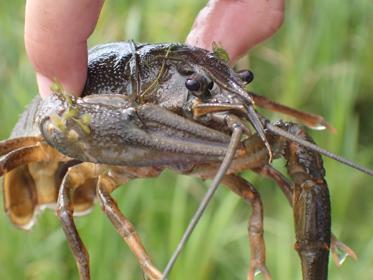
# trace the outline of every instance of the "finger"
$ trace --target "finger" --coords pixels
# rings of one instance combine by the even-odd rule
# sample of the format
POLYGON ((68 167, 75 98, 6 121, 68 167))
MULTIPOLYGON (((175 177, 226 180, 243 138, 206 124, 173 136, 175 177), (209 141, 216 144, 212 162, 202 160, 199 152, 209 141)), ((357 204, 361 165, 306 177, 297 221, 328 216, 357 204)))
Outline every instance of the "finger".
POLYGON ((283 20, 284 12, 284 0, 246 0, 238 1, 210 0, 205 8, 201 10, 195 21, 191 31, 186 39, 186 43, 211 50, 212 42, 216 42, 220 43, 230 56, 231 63, 233 63, 255 45, 271 36, 280 26, 283 20))
POLYGON ((56 1, 54 0, 28 0, 26 4, 25 27, 25 47, 30 60, 36 72, 39 89, 39 93, 44 97, 50 94, 50 86, 53 80, 56 79, 63 84, 66 91, 74 94, 79 95, 85 83, 87 72, 87 39, 93 31, 103 4, 103 0, 56 1))

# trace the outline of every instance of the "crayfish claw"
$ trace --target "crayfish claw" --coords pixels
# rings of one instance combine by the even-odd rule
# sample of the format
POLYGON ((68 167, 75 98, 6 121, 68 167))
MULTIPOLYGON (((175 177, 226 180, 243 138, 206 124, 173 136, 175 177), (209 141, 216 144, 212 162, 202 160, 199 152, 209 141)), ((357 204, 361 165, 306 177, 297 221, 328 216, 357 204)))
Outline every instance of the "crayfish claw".
POLYGON ((333 260, 337 267, 339 267, 344 263, 347 258, 347 257, 351 257, 354 261, 357 261, 357 254, 348 246, 342 242, 337 239, 334 235, 332 235, 331 242, 331 252, 333 260))

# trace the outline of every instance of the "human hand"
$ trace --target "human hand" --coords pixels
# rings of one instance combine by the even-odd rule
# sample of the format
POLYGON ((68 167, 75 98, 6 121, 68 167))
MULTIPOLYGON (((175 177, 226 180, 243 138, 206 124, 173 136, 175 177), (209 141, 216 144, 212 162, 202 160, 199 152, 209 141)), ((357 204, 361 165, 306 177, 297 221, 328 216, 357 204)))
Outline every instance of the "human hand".
POLYGON ((25 46, 30 60, 33 65, 36 72, 36 75, 40 96, 45 97, 51 93, 50 87, 55 77, 63 85, 66 91, 72 94, 79 95, 84 87, 87 73, 87 39, 94 30, 101 8, 103 4, 103 0, 58 1, 52 0, 27 0, 26 5, 25 28, 25 46))
MULTIPOLYGON (((104 0, 57 1, 51 0, 27 0, 26 5, 25 34, 25 44, 27 52, 36 72, 36 76, 40 95, 44 97, 51 93, 50 87, 54 78, 61 82, 67 92, 77 95, 81 93, 85 83, 87 72, 87 40, 94 29, 104 0)), ((210 0, 207 6, 200 12, 186 41, 189 44, 208 49, 212 49, 212 42, 218 42, 226 49, 233 63, 256 44, 270 36, 277 30, 283 19, 284 0, 245 0, 241 1, 223 0, 210 0)))
POLYGON ((195 21, 191 31, 186 39, 186 43, 195 46, 207 49, 212 50, 212 43, 217 42, 228 52, 230 59, 230 63, 233 64, 252 47, 268 38, 276 32, 282 23, 284 15, 284 0, 210 0, 204 9, 201 10, 195 21))

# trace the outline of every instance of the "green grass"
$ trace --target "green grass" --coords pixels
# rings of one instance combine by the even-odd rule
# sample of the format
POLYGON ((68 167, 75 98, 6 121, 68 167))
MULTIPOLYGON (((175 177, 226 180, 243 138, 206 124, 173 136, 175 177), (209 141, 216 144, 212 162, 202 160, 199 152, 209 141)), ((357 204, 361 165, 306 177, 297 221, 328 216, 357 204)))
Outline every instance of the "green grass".
MULTIPOLYGON (((287 2, 285 22, 280 32, 270 40, 254 49, 249 58, 240 62, 244 66, 250 65, 256 76, 253 89, 285 104, 322 115, 337 128, 338 133, 334 135, 327 132, 311 132, 320 146, 368 166, 373 167, 373 123, 370 118, 373 105, 373 55, 372 16, 373 4, 371 0, 344 1, 333 0, 291 1, 287 2)), ((158 266, 163 268, 204 192, 208 183, 167 171, 158 178, 150 180, 136 180, 114 192, 123 211, 135 225, 158 266)), ((222 187, 218 192, 173 270, 170 279, 245 279, 248 267, 249 254, 246 230, 250 209, 243 201, 222 187)), ((326 158, 325 163, 332 202, 333 231, 359 254, 359 261, 348 260, 340 269, 330 264, 330 279, 370 279, 373 272, 373 208, 370 203, 373 198, 372 179, 367 176, 326 158)), ((19 231, 12 226, 4 213, 0 213, 0 279, 79 279, 74 262, 54 213, 49 211, 42 214, 31 232, 19 231)), ((107 1, 96 30, 90 41, 90 45, 112 41, 130 39, 149 42, 183 41, 193 21, 194 17, 205 1, 170 0, 166 1, 113 1, 107 1)), ((9 134, 21 111, 37 92, 33 73, 23 47, 23 19, 24 1, 0 1, 0 139, 5 139, 9 134)), ((265 236, 267 247, 267 262, 274 279, 300 279, 300 267, 297 255, 293 248, 294 236, 291 210, 281 192, 268 180, 254 176, 248 172, 247 177, 256 185, 262 196, 265 212, 265 236)), ((90 215, 77 219, 77 225, 91 255, 92 279, 143 279, 134 258, 97 205, 90 215)), ((271 115, 275 119, 283 116, 271 115)))

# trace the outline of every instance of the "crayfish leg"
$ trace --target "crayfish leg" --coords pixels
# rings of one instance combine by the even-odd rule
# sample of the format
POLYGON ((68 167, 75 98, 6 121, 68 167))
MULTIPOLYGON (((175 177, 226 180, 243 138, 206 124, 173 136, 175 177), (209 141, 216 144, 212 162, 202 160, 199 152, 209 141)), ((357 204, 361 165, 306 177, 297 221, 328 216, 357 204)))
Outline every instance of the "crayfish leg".
POLYGON ((107 176, 100 176, 98 181, 97 190, 97 195, 103 211, 107 216, 114 226, 117 231, 125 242, 126 242, 136 257, 145 275, 151 280, 158 280, 162 279, 162 273, 153 265, 150 257, 146 251, 141 241, 139 236, 131 222, 122 214, 117 204, 110 194, 119 184, 117 183, 111 178, 107 176))
MULTIPOLYGON (((90 280, 89 256, 85 246, 82 241, 76 228, 73 217, 76 203, 78 205, 76 200, 82 196, 73 192, 81 190, 83 186, 90 182, 92 182, 83 188, 97 189, 97 196, 105 213, 109 218, 122 237, 127 243, 138 259, 141 266, 145 274, 152 280, 157 280, 162 278, 161 274, 153 265, 140 240, 133 226, 121 213, 117 205, 110 194, 119 184, 115 179, 103 174, 107 173, 106 167, 102 167, 96 164, 86 162, 70 167, 62 181, 57 202, 57 214, 61 221, 68 243, 76 261, 81 280, 90 280), (99 180, 92 180, 97 177, 99 180)), ((125 179, 122 175, 118 180, 122 183, 136 176, 135 172, 125 179)), ((153 172, 146 169, 144 173, 148 172, 147 176, 154 176, 153 172)), ((87 194, 87 189, 83 191, 87 194)), ((88 193, 92 193, 91 189, 88 193)))
POLYGON ((248 280, 254 280, 255 274, 259 272, 263 274, 264 279, 268 280, 272 279, 271 278, 270 274, 265 264, 265 245, 263 237, 263 208, 259 193, 257 191, 249 182, 242 178, 234 175, 227 175, 223 178, 222 183, 226 186, 241 197, 246 201, 251 204, 252 208, 252 213, 249 222, 248 230, 249 234, 250 250, 250 267, 248 275, 248 280))
POLYGON ((320 130, 325 128, 334 133, 336 132, 336 129, 332 126, 321 116, 306 112, 301 111, 284 105, 271 100, 263 96, 250 92, 250 94, 254 101, 257 106, 267 109, 274 112, 278 112, 293 117, 301 122, 310 128, 320 130))
POLYGON ((268 177, 277 183, 283 193, 292 207, 292 203, 293 203, 292 199, 293 193, 293 188, 291 184, 287 178, 280 172, 274 168, 270 165, 266 165, 262 167, 254 169, 254 171, 263 176, 268 177))
POLYGON ((90 163, 82 163, 77 165, 76 165, 69 168, 62 181, 58 196, 57 205, 57 215, 61 221, 68 243, 77 263, 78 268, 81 280, 90 280, 89 256, 85 246, 80 237, 74 222, 73 215, 74 211, 73 198, 72 193, 89 179, 96 178, 99 174, 100 171, 96 164, 90 163))
POLYGON ((36 199, 36 189, 35 184, 32 180, 26 165, 12 170, 5 174, 3 182, 3 188, 4 208, 7 215, 12 223, 19 228, 26 230, 31 228, 35 221, 35 211, 37 202, 36 199))
POLYGON ((46 159, 46 156, 39 145, 35 145, 31 146, 27 146, 22 148, 19 148, 8 153, 1 159, 0 164, 0 176, 17 167, 31 162, 42 161, 46 159))
POLYGON ((26 147, 35 145, 41 141, 42 141, 42 138, 37 136, 32 136, 28 137, 19 137, 17 138, 0 141, 0 156, 6 155, 10 152, 23 147, 26 147))
MULTIPOLYGON (((4 175, 3 184, 3 189, 4 205, 5 211, 13 224, 21 229, 28 230, 34 225, 38 213, 45 208, 55 208, 59 189, 61 181, 69 166, 76 164, 76 162, 61 154, 56 150, 42 141, 40 137, 21 137, 0 142, 0 151, 3 155, 0 160, 0 176, 4 175)), ((78 214, 84 214, 92 205, 95 193, 92 192, 88 182, 80 186, 73 198, 74 208, 78 214)))
POLYGON ((0 159, 0 176, 4 175, 3 186, 4 207, 7 214, 12 223, 18 227, 26 230, 31 228, 35 221, 36 209, 38 202, 38 194, 37 187, 30 173, 27 165, 34 162, 46 160, 46 156, 39 144, 35 144, 31 146, 21 147, 25 144, 29 144, 36 139, 28 138, 15 138, 17 139, 3 141, 0 145, 1 152, 8 153, 0 159))

